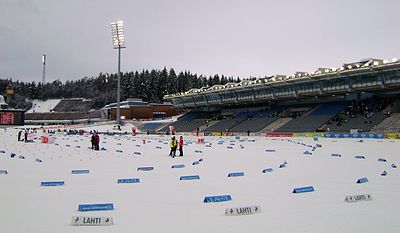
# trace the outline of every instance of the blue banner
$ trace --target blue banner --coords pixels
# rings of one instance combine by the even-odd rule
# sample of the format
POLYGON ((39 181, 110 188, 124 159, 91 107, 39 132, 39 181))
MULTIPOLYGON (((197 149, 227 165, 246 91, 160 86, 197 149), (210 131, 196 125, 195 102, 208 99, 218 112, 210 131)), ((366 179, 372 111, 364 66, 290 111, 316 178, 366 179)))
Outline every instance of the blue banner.
POLYGON ((231 201, 232 199, 230 195, 222 195, 218 196, 207 196, 204 198, 204 202, 206 203, 215 202, 220 202, 231 201))
POLYGON ((244 176, 244 172, 235 172, 234 173, 230 173, 229 172, 228 177, 235 177, 244 176))
POLYGON ((271 168, 267 168, 263 170, 263 173, 271 172, 274 170, 271 168))
POLYGON ((89 170, 73 170, 72 169, 71 174, 85 174, 89 173, 89 170))
POLYGON ((313 186, 309 186, 305 187, 295 188, 293 191, 293 193, 300 193, 309 192, 313 192, 314 190, 313 186))
POLYGON ((324 137, 327 138, 367 138, 378 139, 382 139, 384 138, 384 134, 333 134, 327 133, 329 134, 324 134, 324 137))
POLYGON ((130 178, 126 179, 119 179, 118 178, 117 183, 139 183, 140 181, 140 179, 138 178, 130 178))
POLYGON ((64 181, 54 181, 50 182, 41 182, 41 186, 62 186, 64 185, 64 181))
POLYGON ((78 207, 78 211, 84 212, 87 211, 102 211, 113 210, 114 208, 112 203, 109 203, 105 204, 80 204, 78 207))
POLYGON ((154 169, 154 167, 141 167, 137 168, 137 171, 150 171, 154 169))
POLYGON ((191 176, 182 176, 181 175, 180 180, 191 180, 200 179, 199 175, 193 175, 191 176))

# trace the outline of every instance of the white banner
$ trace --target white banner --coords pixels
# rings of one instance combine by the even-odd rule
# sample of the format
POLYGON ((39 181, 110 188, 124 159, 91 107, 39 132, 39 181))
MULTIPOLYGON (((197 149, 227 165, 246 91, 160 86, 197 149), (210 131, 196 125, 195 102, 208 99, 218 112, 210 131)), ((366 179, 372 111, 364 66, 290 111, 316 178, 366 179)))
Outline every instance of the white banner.
POLYGON ((72 216, 72 221, 71 225, 76 226, 106 226, 113 225, 113 218, 111 217, 96 217, 78 216, 74 216, 73 218, 72 216))
POLYGON ((228 216, 247 215, 258 213, 261 211, 259 206, 250 206, 246 207, 230 208, 226 209, 225 214, 228 216))
POLYGON ((345 201, 348 202, 367 201, 373 200, 372 196, 370 195, 372 194, 363 194, 361 195, 349 195, 345 197, 345 201))

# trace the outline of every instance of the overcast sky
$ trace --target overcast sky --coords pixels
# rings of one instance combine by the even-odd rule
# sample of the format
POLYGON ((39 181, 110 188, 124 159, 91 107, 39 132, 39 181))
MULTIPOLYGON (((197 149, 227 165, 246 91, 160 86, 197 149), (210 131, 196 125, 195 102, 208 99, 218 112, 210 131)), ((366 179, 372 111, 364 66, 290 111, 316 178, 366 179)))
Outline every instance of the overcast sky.
POLYGON ((97 75, 101 72, 117 72, 117 50, 113 50, 111 41, 110 22, 120 20, 124 21, 127 48, 122 51, 122 71, 149 69, 173 68, 177 71, 189 70, 194 73, 209 75, 220 74, 244 78, 280 74, 292 74, 296 71, 314 71, 320 67, 338 67, 344 63, 371 57, 389 59, 400 56, 399 0, 243 0, 239 1, 229 0, 81 0, 0 0, 0 78, 11 78, 24 81, 41 80, 42 70, 41 57, 43 53, 47 54, 47 81, 58 79, 63 81, 97 75))

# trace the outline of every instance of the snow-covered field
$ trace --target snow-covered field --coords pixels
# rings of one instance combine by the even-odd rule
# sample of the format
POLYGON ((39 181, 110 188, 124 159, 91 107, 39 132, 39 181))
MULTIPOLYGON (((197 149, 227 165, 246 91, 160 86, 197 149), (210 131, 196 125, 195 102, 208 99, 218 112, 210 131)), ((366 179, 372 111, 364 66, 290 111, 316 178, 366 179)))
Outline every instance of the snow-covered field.
POLYGON ((197 137, 185 137, 187 144, 184 157, 171 158, 167 156, 169 152, 168 136, 101 136, 100 147, 107 151, 91 151, 89 136, 65 136, 57 133, 55 144, 29 143, 17 142, 17 130, 0 131, 0 170, 7 170, 8 174, 0 174, 0 233, 49 232, 147 232, 151 233, 194 232, 202 233, 237 232, 352 232, 400 232, 400 181, 399 168, 392 168, 391 164, 400 165, 400 141, 390 140, 364 139, 363 143, 356 139, 324 139, 300 138, 230 137, 204 137, 205 144, 197 144, 197 137), (96 216, 113 217, 113 226, 71 226, 72 216, 96 216), (237 216, 225 216, 225 209, 233 207, 243 207, 259 205, 262 212, 251 215, 237 216), (78 204, 113 203, 115 209, 110 211, 78 212, 78 204), (371 194, 374 200, 349 203, 344 201, 346 195, 371 194), (232 201, 214 203, 203 203, 204 196, 231 195, 232 201), (313 185, 315 192, 293 194, 293 188, 313 185), (41 187, 42 181, 65 181, 65 186, 41 187), (119 178, 139 178, 141 183, 117 184, 119 178), (179 180, 182 175, 199 175, 199 180, 179 180), (70 174, 74 169, 89 169, 89 174, 70 174), (243 177, 226 177, 231 172, 245 172, 243 177), (154 166, 153 171, 136 171, 141 166, 154 166), (370 182, 357 184, 357 179, 367 177, 370 182), (170 168, 176 164, 184 164, 185 168, 170 168), (263 173, 264 168, 272 168, 273 172, 263 173), (283 168, 278 168, 285 160, 288 164, 283 168), (355 159, 359 155, 364 155, 365 159, 355 159), (379 162, 378 158, 384 158, 388 162, 379 162), (203 159, 197 166, 191 163, 203 159), (333 157, 332 153, 341 154, 341 157, 333 157), (317 143, 323 145, 312 150, 317 143), (385 169, 387 176, 380 176, 385 169), (304 155, 307 150, 313 155, 304 155), (17 154, 11 159, 11 153, 17 154))

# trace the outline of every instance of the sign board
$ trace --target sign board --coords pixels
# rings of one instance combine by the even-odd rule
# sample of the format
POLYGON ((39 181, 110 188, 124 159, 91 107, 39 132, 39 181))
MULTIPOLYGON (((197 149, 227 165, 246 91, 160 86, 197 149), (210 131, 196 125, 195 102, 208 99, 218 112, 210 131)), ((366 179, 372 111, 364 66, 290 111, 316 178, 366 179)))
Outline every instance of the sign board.
POLYGON ((263 170, 263 173, 272 172, 273 172, 273 169, 271 168, 267 168, 263 170))
POLYGON ((361 178, 357 180, 357 183, 364 183, 368 182, 368 180, 365 176, 364 178, 361 178))
POLYGON ((200 179, 199 175, 192 175, 190 176, 182 176, 181 175, 180 180, 193 180, 200 179))
POLYGON ((119 179, 118 178, 117 183, 138 183, 140 182, 139 178, 129 178, 127 179, 119 179))
POLYGON ((89 173, 89 170, 73 170, 72 169, 71 174, 84 174, 89 173))
POLYGON ((313 186, 309 186, 305 187, 295 188, 292 193, 301 193, 310 192, 314 192, 314 190, 313 186))
POLYGON ((113 218, 111 217, 96 217, 78 216, 73 216, 72 219, 71 225, 76 226, 106 226, 113 225, 113 218))
POLYGON ((108 203, 104 204, 80 204, 78 207, 78 211, 101 211, 114 210, 114 208, 113 203, 108 203))
POLYGON ((225 210, 225 214, 228 216, 234 216, 245 215, 249 215, 253 214, 258 213, 261 211, 259 206, 250 206, 246 207, 230 208, 229 208, 225 210))
POLYGON ((371 194, 363 194, 361 195, 349 195, 345 197, 345 202, 352 202, 365 201, 369 201, 374 199, 372 198, 371 194))
POLYGON ((138 170, 136 171, 151 171, 155 168, 153 167, 140 167, 136 169, 138 170))
POLYGON ((244 176, 244 172, 232 172, 234 173, 230 173, 229 172, 228 177, 235 177, 244 176))
POLYGON ((230 195, 222 195, 218 196, 207 196, 204 198, 204 202, 206 203, 215 202, 220 202, 231 201, 232 199, 230 195))
POLYGON ((62 186, 64 185, 64 181, 54 181, 50 182, 41 182, 41 186, 62 186))

